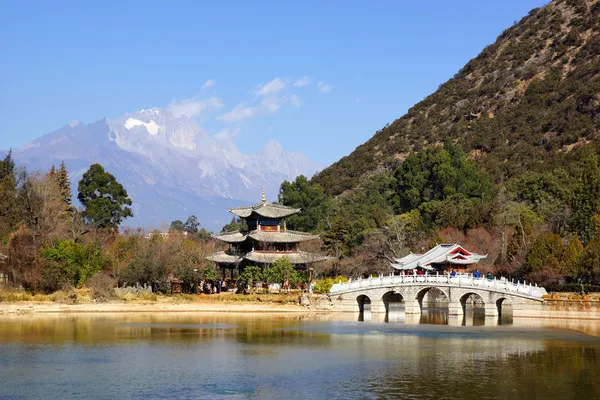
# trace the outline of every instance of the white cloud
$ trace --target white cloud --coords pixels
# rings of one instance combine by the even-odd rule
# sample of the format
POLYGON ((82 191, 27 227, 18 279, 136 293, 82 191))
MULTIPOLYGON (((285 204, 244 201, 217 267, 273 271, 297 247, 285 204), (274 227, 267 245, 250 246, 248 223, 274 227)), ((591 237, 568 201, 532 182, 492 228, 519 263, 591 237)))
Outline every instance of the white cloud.
POLYGON ((324 93, 328 93, 332 91, 333 87, 333 86, 322 81, 321 81, 317 84, 319 92, 324 93))
POLYGON ((268 98, 263 99, 260 105, 260 110, 261 110, 263 114, 269 114, 277 112, 281 107, 281 104, 285 103, 286 99, 284 98, 270 97, 266 97, 268 98))
POLYGON ((236 128, 228 129, 223 129, 214 135, 214 137, 220 140, 231 140, 239 136, 240 132, 240 128, 238 127, 234 127, 236 128))
POLYGON ((302 99, 298 96, 294 94, 281 93, 289 87, 281 78, 276 78, 265 84, 259 85, 251 92, 256 96, 250 102, 242 103, 237 105, 227 113, 221 115, 216 119, 228 122, 237 122, 243 120, 276 113, 281 109, 284 104, 289 103, 296 107, 302 106, 302 99))
POLYGON ((181 101, 174 100, 169 104, 168 109, 175 117, 186 116, 191 118, 192 117, 198 116, 205 111, 212 109, 219 109, 223 107, 223 102, 218 98, 213 96, 206 99, 196 99, 198 98, 185 99, 181 101))
POLYGON ((294 82, 293 86, 298 87, 303 87, 309 85, 311 82, 311 78, 307 76, 305 76, 301 78, 294 82))
POLYGON ((299 96, 295 95, 291 95, 290 98, 290 103, 296 107, 300 108, 303 103, 302 100, 299 96))
POLYGON ((216 84, 216 80, 212 79, 213 80, 208 80, 203 84, 201 89, 210 88, 215 86, 216 84))
POLYGON ((234 122, 242 120, 248 118, 254 118, 257 114, 257 107, 248 107, 242 104, 238 104, 240 105, 235 106, 232 110, 225 114, 218 117, 218 119, 228 122, 234 122))
POLYGON ((257 89, 255 93, 260 96, 266 96, 275 94, 282 90, 286 88, 287 86, 285 82, 279 78, 276 78, 271 81, 263 85, 258 85, 257 89))

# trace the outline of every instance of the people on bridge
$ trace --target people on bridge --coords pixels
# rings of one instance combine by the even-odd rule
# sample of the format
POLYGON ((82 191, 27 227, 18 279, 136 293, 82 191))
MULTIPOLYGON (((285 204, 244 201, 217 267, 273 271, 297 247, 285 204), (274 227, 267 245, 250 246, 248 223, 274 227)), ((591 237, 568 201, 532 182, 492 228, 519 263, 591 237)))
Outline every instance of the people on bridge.
POLYGON ((450 275, 452 276, 450 277, 455 277, 457 275, 456 270, 452 269, 450 275))
POLYGON ((481 274, 479 270, 476 270, 473 275, 474 278, 480 278, 481 276, 481 274))
POLYGON ((493 276, 491 272, 488 272, 486 277, 487 277, 488 280, 492 280, 493 276))

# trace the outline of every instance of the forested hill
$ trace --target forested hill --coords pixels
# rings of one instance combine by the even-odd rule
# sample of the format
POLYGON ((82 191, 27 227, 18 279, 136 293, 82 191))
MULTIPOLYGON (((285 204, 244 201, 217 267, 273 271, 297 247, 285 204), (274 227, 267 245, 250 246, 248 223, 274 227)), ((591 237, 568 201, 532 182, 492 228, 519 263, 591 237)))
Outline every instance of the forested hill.
POLYGON ((459 242, 472 250, 489 256, 477 266, 483 270, 549 285, 565 282, 600 282, 600 141, 597 137, 600 127, 600 0, 558 0, 534 11, 509 29, 440 88, 353 152, 308 181, 303 177, 281 184, 279 202, 302 209, 302 214, 289 219, 288 228, 319 232, 325 249, 340 260, 331 273, 342 272, 354 276, 389 272, 391 259, 413 252, 421 253, 437 243, 459 242))
POLYGON ((312 183, 321 185, 329 195, 336 196, 356 186, 378 170, 385 169, 392 171, 411 153, 451 138, 492 177, 493 181, 498 184, 527 170, 546 168, 569 161, 578 148, 595 140, 600 126, 600 0, 556 0, 544 7, 533 10, 519 22, 509 28, 435 92, 409 110, 408 113, 376 133, 371 139, 343 158, 314 177, 312 183))

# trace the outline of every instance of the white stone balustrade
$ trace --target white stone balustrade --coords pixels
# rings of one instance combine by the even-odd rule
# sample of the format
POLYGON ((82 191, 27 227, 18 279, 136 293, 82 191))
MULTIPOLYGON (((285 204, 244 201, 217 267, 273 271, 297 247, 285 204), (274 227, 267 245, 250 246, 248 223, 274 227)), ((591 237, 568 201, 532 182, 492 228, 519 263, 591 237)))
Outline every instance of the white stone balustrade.
POLYGON ((513 295, 517 294, 541 300, 543 296, 547 294, 544 288, 524 282, 511 282, 504 278, 494 278, 490 280, 484 277, 480 278, 476 278, 471 274, 463 274, 455 276, 445 275, 392 275, 372 277, 365 279, 351 280, 345 283, 337 283, 332 286, 330 294, 339 294, 354 291, 363 288, 372 288, 411 285, 421 285, 426 286, 429 284, 434 287, 438 285, 446 287, 456 287, 465 288, 472 287, 476 289, 512 294, 513 295))

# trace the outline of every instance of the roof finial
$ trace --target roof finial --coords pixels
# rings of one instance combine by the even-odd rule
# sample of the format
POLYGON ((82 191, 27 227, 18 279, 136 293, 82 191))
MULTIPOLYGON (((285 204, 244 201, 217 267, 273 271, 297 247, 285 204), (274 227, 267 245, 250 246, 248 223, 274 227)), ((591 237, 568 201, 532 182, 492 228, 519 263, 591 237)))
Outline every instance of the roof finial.
POLYGON ((261 200, 262 204, 266 204, 267 200, 266 201, 266 196, 264 186, 262 189, 262 193, 261 200))

